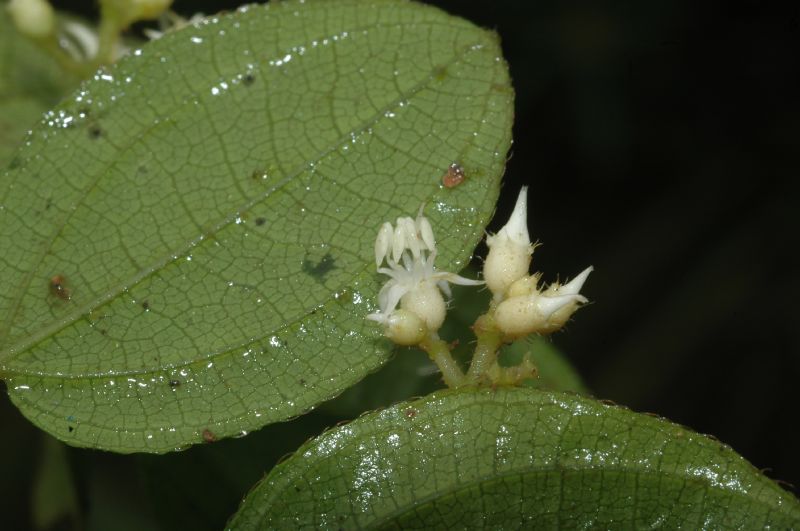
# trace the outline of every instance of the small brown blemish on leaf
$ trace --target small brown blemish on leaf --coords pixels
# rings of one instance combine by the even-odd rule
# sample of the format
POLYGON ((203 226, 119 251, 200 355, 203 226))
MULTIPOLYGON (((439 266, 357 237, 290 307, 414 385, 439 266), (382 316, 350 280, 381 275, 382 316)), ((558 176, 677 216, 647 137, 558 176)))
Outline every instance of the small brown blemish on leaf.
POLYGON ((202 432, 202 436, 203 440, 207 443, 212 443, 217 441, 217 437, 216 436, 213 432, 206 428, 202 432))
POLYGON ((150 306, 149 301, 146 300, 141 303, 142 308, 146 311, 148 311, 150 310, 150 306))
POLYGON ((251 73, 249 72, 243 76, 242 80, 243 84, 247 86, 252 85, 255 80, 255 76, 251 73))
POLYGON ((413 408, 407 408, 404 412, 405 417, 409 419, 411 419, 415 417, 417 413, 417 411, 413 408))
POLYGON ((458 163, 454 162, 448 166, 447 170, 442 177, 442 184, 447 188, 453 188, 461 184, 465 178, 465 174, 463 168, 458 163))
POLYGON ((306 384, 306 380, 301 378, 298 383, 303 386, 307 385, 306 384))
POLYGON ((66 285, 66 278, 62 275, 55 275, 50 279, 49 288, 51 295, 55 296, 62 300, 66 301, 70 300, 71 296, 71 292, 66 285))
POLYGON ((68 432, 70 433, 74 431, 74 427, 72 426, 68 426, 68 432))
POLYGON ((170 379, 168 383, 169 386, 174 389, 175 388, 180 386, 181 384, 181 382, 179 380, 175 379, 170 379))
POLYGON ((262 226, 265 224, 266 220, 264 217, 259 217, 255 219, 255 224, 258 226, 262 226))

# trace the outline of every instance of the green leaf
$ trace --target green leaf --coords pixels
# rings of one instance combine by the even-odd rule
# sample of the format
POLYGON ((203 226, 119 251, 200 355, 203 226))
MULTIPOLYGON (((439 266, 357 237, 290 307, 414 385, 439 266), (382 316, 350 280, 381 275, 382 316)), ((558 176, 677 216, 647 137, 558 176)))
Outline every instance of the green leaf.
POLYGON ((787 528, 800 526, 800 503, 725 445, 673 423, 575 395, 522 388, 492 390, 445 391, 375 413, 329 431, 301 447, 293 457, 279 465, 250 493, 228 526, 233 529, 335 528, 605 528, 728 529, 787 528))
POLYGON ((397 0, 281 2, 252 7, 163 36, 87 82, 41 123, 0 184, 0 373, 8 380, 10 398, 33 422, 70 444, 115 450, 159 452, 245 432, 299 414, 339 393, 385 362, 390 349, 377 326, 364 320, 380 286, 372 249, 379 223, 401 215, 414 215, 423 203, 439 237, 438 267, 455 271, 466 262, 492 212, 510 138, 513 92, 495 35, 428 6, 397 0), (457 187, 443 187, 442 176, 452 162, 460 162, 468 178, 457 187))
POLYGON ((48 436, 44 436, 42 442, 41 454, 35 477, 31 502, 33 527, 38 530, 45 530, 53 528, 61 528, 78 529, 80 518, 77 494, 67 454, 67 446, 48 436))
POLYGON ((538 369, 538 378, 530 381, 530 385, 534 387, 559 391, 569 391, 589 395, 589 391, 579 374, 564 355, 553 344, 550 337, 535 337, 521 340, 504 347, 500 354, 499 359, 501 366, 511 366, 519 364, 525 354, 529 354, 531 360, 538 369))
POLYGON ((30 41, 16 31, 5 9, 0 8, 0 168, 4 168, 11 160, 13 152, 22 144, 25 133, 35 125, 45 111, 55 104, 78 84, 74 76, 64 72, 54 60, 30 41))

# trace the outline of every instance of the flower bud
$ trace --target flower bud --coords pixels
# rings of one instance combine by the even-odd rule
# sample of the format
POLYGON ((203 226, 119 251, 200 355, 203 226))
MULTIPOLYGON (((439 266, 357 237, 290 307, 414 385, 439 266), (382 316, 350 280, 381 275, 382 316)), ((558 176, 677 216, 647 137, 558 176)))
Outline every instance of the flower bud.
POLYGON ((418 316, 413 313, 403 309, 398 309, 389 316, 386 322, 385 336, 398 345, 410 346, 417 345, 426 338, 427 330, 423 322, 418 316))
POLYGON ((400 303, 400 308, 414 314, 422 320, 429 331, 434 332, 438 331, 444 321, 446 313, 446 305, 441 292, 434 281, 423 281, 403 296, 400 303))
POLYGON ((498 328, 508 337, 514 339, 534 333, 550 333, 559 329, 568 319, 571 314, 577 309, 578 303, 586 302, 586 298, 580 295, 561 295, 551 297, 537 294, 527 296, 519 296, 506 299, 497 306, 495 313, 495 322, 498 328), (563 309, 563 321, 559 318, 560 325, 552 321, 553 316, 563 309))
POLYGON ((541 275, 538 273, 533 275, 526 275, 512 283, 506 291, 506 296, 510 298, 522 296, 528 296, 538 292, 537 288, 541 275))
POLYGON ((575 300, 554 312, 549 318, 546 325, 540 333, 546 334, 554 332, 564 326, 571 316, 578 308, 580 303, 586 303, 586 299, 579 294, 580 290, 591 272, 592 272, 594 267, 590 266, 583 271, 567 284, 561 285, 554 283, 542 295, 555 297, 560 296, 574 296, 575 300))
POLYGON ((9 13, 16 27, 22 34, 35 39, 42 39, 54 34, 55 28, 55 15, 52 6, 45 0, 11 0, 7 7, 9 13))
POLYGON ((527 187, 523 187, 519 195, 514 209, 508 222, 497 234, 487 237, 487 244, 490 249, 484 264, 483 274, 487 285, 494 295, 496 300, 504 298, 511 284, 527 275, 533 250, 527 228, 527 187))

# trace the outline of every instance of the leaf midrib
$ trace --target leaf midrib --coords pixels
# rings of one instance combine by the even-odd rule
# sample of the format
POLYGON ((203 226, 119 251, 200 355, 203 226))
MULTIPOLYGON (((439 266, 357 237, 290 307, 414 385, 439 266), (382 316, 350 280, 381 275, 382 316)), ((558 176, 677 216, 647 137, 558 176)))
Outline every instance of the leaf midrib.
MULTIPOLYGON (((232 214, 213 225, 211 229, 191 240, 177 252, 169 253, 149 267, 142 269, 127 282, 121 282, 107 290, 106 294, 100 296, 75 309, 63 318, 55 321, 14 344, 9 345, 0 352, 0 371, 3 375, 28 374, 24 371, 16 371, 7 367, 7 363, 43 340, 74 323, 89 312, 111 301, 124 292, 177 260, 227 226, 234 223, 237 215, 248 210, 288 184, 306 171, 309 163, 316 163, 349 142, 352 134, 361 134, 385 118, 385 113, 397 107, 403 102, 409 100, 431 85, 442 65, 437 65, 428 75, 405 94, 399 96, 378 111, 361 125, 344 133, 341 138, 330 147, 322 151, 315 157, 303 162, 299 167, 269 189, 246 202, 232 214)), ((8 326, 4 333, 9 334, 17 315, 17 311, 32 280, 35 270, 31 270, 26 279, 25 287, 20 290, 21 295, 17 297, 7 320, 8 326)), ((446 68, 459 62, 471 52, 481 50, 477 47, 483 41, 475 41, 465 45, 449 61, 442 63, 446 68)), ((76 209, 72 208, 44 247, 42 256, 47 253, 60 232, 76 209)), ((99 172, 77 203, 82 200, 105 173, 99 172)), ((378 28, 386 24, 373 24, 360 29, 378 28)), ((427 21, 424 25, 437 26, 443 25, 427 21)), ((127 148, 141 138, 135 138, 127 148)), ((206 358, 201 358, 186 363, 189 364, 206 358)), ((359 31, 358 27, 347 31, 359 31)), ((180 108, 190 105, 186 102, 180 108)), ((415 21, 414 25, 422 24, 415 21)), ((166 121, 158 123, 170 123, 166 121)))

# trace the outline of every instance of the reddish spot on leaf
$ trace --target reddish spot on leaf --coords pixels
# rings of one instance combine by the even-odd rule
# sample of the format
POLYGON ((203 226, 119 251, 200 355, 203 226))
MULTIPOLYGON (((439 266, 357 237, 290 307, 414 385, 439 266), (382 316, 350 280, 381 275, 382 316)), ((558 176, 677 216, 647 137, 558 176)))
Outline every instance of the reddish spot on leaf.
POLYGON ((216 442, 217 439, 215 434, 207 428, 203 430, 202 434, 203 440, 207 443, 211 443, 216 442))
POLYGON ((53 296, 57 297, 62 300, 66 301, 70 300, 71 296, 71 291, 67 288, 66 283, 66 278, 62 275, 55 275, 50 279, 49 288, 50 292, 53 296))
POLYGON ((465 178, 465 174, 463 168, 459 164, 454 162, 448 168, 442 178, 442 184, 447 188, 454 188, 463 182, 465 178))
POLYGON ((411 419, 415 417, 417 413, 416 409, 411 408, 407 408, 404 412, 406 418, 411 419))

